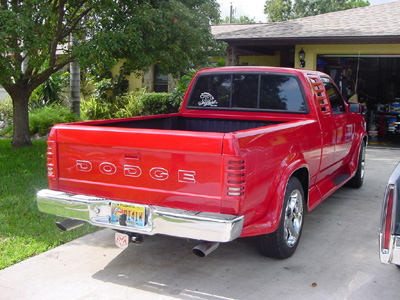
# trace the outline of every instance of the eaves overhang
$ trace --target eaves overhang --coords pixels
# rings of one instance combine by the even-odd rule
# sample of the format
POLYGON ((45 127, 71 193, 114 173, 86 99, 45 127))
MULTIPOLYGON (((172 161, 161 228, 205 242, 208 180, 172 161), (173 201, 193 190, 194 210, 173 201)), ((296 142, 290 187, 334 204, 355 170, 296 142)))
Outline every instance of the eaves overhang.
POLYGON ((250 45, 261 46, 291 46, 301 44, 301 45, 312 44, 400 44, 400 35, 390 35, 384 36, 380 35, 381 36, 329 36, 307 37, 288 37, 270 38, 266 37, 260 38, 225 38, 217 39, 218 41, 222 41, 234 46, 250 45))

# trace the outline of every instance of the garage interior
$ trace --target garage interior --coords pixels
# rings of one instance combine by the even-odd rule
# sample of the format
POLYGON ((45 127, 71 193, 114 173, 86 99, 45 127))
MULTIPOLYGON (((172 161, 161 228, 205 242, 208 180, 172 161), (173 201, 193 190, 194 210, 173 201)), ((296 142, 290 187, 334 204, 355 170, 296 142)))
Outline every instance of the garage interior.
POLYGON ((330 75, 335 81, 341 90, 347 101, 362 103, 365 109, 364 115, 367 121, 367 128, 369 135, 370 142, 374 143, 392 145, 400 145, 400 56, 386 55, 379 56, 373 55, 317 55, 317 69, 330 75))

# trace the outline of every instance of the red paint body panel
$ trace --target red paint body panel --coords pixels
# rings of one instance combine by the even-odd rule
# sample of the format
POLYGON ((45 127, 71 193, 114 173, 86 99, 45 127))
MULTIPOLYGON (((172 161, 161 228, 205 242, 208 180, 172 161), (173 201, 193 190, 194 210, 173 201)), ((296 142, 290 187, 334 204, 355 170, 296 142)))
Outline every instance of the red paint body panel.
POLYGON ((265 234, 275 231, 278 225, 287 181, 296 171, 304 172, 308 207, 310 211, 348 180, 338 183, 333 182, 341 175, 347 174, 349 179, 355 174, 360 145, 365 136, 365 123, 360 115, 348 113, 348 105, 344 103, 345 113, 335 115, 327 102, 327 95, 320 78, 324 74, 312 71, 278 68, 254 67, 211 68, 198 72, 188 89, 180 112, 176 114, 56 125, 52 130, 49 140, 54 153, 49 157, 55 166, 49 180, 51 189, 67 192, 102 197, 129 202, 205 212, 245 215, 242 236, 265 234), (303 114, 265 111, 197 109, 187 108, 186 104, 196 78, 203 74, 227 74, 240 73, 290 74, 296 77, 301 84, 308 107, 308 112, 303 114), (180 124, 185 122, 193 126, 204 122, 201 128, 208 128, 218 124, 227 128, 227 122, 232 120, 270 122, 255 128, 225 132, 194 130, 185 130, 180 124), (236 195, 228 195, 230 186, 241 191, 236 195), (154 128, 146 128, 151 123, 154 128))
POLYGON ((192 136, 184 132, 176 132, 149 130, 122 129, 89 127, 78 125, 60 125, 58 129, 59 177, 59 190, 104 197, 130 202, 166 206, 175 208, 204 210, 218 213, 220 209, 220 198, 221 142, 224 134, 210 133, 206 137, 192 136), (184 176, 186 172, 195 172, 195 182, 182 182, 179 176, 184 176), (77 167, 90 164, 90 170, 83 171, 77 167), (208 167, 199 169, 199 165, 208 167), (158 176, 157 171, 161 172, 158 176))

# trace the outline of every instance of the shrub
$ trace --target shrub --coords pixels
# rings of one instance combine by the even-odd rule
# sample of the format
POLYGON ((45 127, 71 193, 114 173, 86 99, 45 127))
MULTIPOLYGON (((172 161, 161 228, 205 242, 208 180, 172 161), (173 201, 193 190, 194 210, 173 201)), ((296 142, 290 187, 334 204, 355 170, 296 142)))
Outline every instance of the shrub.
POLYGON ((41 136, 45 135, 50 132, 51 127, 58 123, 65 123, 74 122, 79 120, 78 116, 69 110, 65 108, 61 107, 46 107, 34 110, 30 113, 29 126, 31 135, 37 134, 41 136))
POLYGON ((129 81, 121 74, 113 78, 111 72, 107 72, 98 77, 91 77, 88 83, 92 86, 93 90, 86 89, 84 92, 85 97, 81 102, 81 114, 83 119, 94 120, 115 118, 120 110, 124 108, 129 102, 126 96, 129 85, 129 81))
POLYGON ((7 98, 1 101, 0 99, 0 129, 3 128, 5 128, 12 124, 13 116, 13 107, 11 98, 7 98))
MULTIPOLYGON (((66 123, 78 121, 79 119, 77 115, 65 108, 57 106, 47 107, 36 109, 30 112, 29 117, 29 126, 31 135, 36 135, 43 136, 49 133, 52 126, 59 123, 66 123)), ((12 137, 13 131, 13 125, 11 124, 0 131, 0 136, 7 137, 12 137)))
POLYGON ((124 118, 145 115, 164 114, 177 112, 181 103, 175 103, 172 101, 171 94, 167 93, 146 93, 146 89, 144 87, 143 89, 125 94, 112 103, 92 96, 81 102, 81 114, 84 119, 95 120, 101 119, 124 118))
POLYGON ((13 124, 9 125, 3 128, 0 132, 0 136, 8 138, 11 138, 13 134, 13 125, 11 125, 13 124))
POLYGON ((192 69, 187 73, 187 74, 182 76, 178 81, 177 87, 172 91, 171 97, 171 101, 173 106, 179 108, 182 102, 187 89, 191 81, 196 73, 196 70, 192 69))
POLYGON ((62 73, 58 72, 50 76, 46 81, 33 91, 32 96, 31 94, 29 105, 31 109, 36 109, 55 104, 62 104, 64 100, 64 89, 68 86, 69 82, 69 72, 62 73))
POLYGON ((127 93, 120 98, 118 110, 116 111, 115 116, 117 118, 126 118, 135 116, 139 116, 143 114, 143 105, 142 98, 146 93, 146 88, 143 88, 139 90, 127 93))
POLYGON ((94 96, 98 99, 106 100, 110 102, 114 102, 119 97, 127 93, 129 86, 129 81, 121 74, 115 77, 108 73, 105 77, 99 79, 97 78, 91 80, 94 88, 94 96))
POLYGON ((143 114, 145 115, 164 114, 177 112, 180 107, 172 102, 171 94, 167 93, 148 93, 143 96, 141 100, 143 105, 143 114))
POLYGON ((93 95, 92 95, 85 99, 82 99, 81 104, 81 114, 83 118, 83 119, 90 120, 108 119, 113 117, 113 107, 112 103, 108 102, 104 100, 100 99, 93 95))

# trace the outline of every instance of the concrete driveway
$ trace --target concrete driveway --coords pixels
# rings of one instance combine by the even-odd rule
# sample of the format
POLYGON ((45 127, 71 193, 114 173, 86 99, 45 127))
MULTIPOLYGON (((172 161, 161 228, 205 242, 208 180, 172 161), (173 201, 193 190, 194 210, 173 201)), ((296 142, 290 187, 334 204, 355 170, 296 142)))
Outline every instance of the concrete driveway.
POLYGON ((0 299, 191 299, 224 300, 230 299, 326 299, 397 299, 400 294, 400 270, 396 266, 380 264, 378 256, 378 227, 382 198, 387 179, 400 158, 400 149, 367 148, 367 171, 364 186, 360 190, 343 188, 306 216, 302 240, 294 256, 286 260, 276 260, 263 257, 258 254, 251 239, 243 239, 220 245, 219 249, 206 258, 195 257, 190 250, 197 242, 163 236, 148 237, 141 245, 133 245, 123 251, 114 246, 114 232, 106 229, 89 235, 0 271, 0 299))

